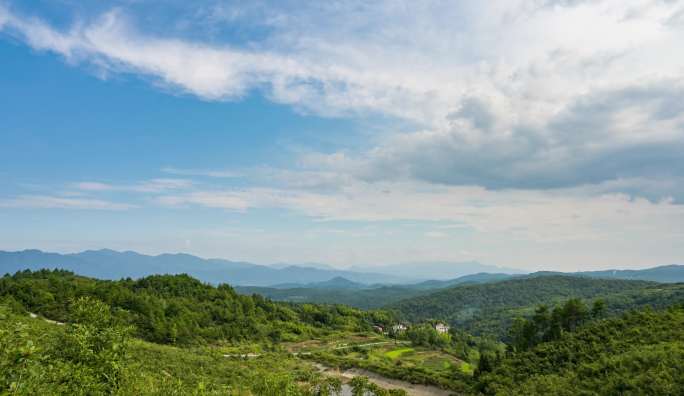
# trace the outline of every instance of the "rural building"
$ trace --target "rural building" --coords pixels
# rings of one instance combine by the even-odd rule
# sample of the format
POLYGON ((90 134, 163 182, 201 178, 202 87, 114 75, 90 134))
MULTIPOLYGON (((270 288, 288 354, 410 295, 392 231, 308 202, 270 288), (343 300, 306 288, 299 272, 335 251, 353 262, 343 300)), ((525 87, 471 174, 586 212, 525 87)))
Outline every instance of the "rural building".
POLYGON ((435 325, 435 329, 438 333, 443 334, 448 333, 449 329, 449 326, 443 323, 438 323, 435 325))

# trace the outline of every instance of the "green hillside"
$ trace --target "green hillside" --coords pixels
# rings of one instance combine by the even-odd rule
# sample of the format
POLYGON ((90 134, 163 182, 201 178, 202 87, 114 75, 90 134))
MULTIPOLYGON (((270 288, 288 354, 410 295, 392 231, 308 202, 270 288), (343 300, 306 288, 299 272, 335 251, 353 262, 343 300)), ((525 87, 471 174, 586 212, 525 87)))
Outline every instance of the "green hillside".
POLYGON ((124 396, 145 395, 271 395, 308 396, 319 395, 322 389, 332 389, 340 385, 339 381, 324 377, 310 364, 282 352, 270 352, 251 360, 226 358, 219 349, 205 347, 183 348, 151 343, 130 337, 130 330, 108 313, 109 307, 96 300, 81 298, 72 305, 69 313, 80 315, 81 323, 59 325, 18 313, 0 304, 0 395, 120 395, 124 396))
POLYGON ((509 353, 496 364, 491 373, 482 374, 478 387, 484 394, 492 395, 680 395, 684 386, 684 308, 680 307, 661 311, 644 310, 631 312, 619 318, 595 321, 573 333, 566 333, 559 340, 540 344, 527 352, 509 353))
MULTIPOLYGON (((502 282, 459 286, 438 291, 430 294, 401 301, 386 307, 397 313, 400 318, 414 323, 432 319, 447 321, 452 325, 477 335, 490 334, 502 337, 512 321, 516 316, 531 314, 537 304, 551 304, 571 298, 591 299, 600 296, 612 295, 618 293, 639 291, 659 284, 641 281, 609 280, 553 275, 506 280, 502 282)), ((620 303, 627 306, 633 303, 634 295, 627 295, 620 303)))
POLYGON ((425 289, 416 289, 400 286, 385 286, 369 289, 359 289, 307 288, 302 287, 281 289, 260 287, 252 287, 238 286, 235 291, 244 294, 258 294, 277 301, 282 301, 300 303, 304 302, 322 304, 343 304, 362 309, 375 309, 404 299, 418 296, 430 293, 435 290, 425 289))
POLYGON ((344 306, 298 305, 273 302, 258 295, 251 296, 239 295, 228 285, 211 286, 186 275, 157 275, 135 280, 106 281, 77 276, 69 272, 57 270, 53 271, 42 270, 35 272, 26 271, 0 278, 0 298, 7 297, 30 312, 43 315, 47 318, 58 321, 68 321, 68 303, 79 297, 88 296, 108 304, 121 321, 135 327, 135 335, 146 340, 159 343, 187 345, 221 341, 237 342, 244 341, 266 341, 273 342, 304 339, 336 331, 370 330, 372 324, 388 322, 388 318, 384 313, 358 310, 344 306))

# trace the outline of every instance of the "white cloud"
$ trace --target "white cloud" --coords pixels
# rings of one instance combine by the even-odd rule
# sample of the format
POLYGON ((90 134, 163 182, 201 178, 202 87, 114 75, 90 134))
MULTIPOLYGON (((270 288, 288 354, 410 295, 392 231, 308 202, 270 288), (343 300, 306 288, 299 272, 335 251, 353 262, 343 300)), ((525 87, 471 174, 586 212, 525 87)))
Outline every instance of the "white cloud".
POLYGON ((130 192, 159 193, 171 190, 181 190, 190 188, 193 184, 192 180, 182 179, 156 178, 128 185, 117 185, 99 182, 81 182, 73 183, 69 186, 78 190, 89 192, 126 191, 130 192))
POLYGON ((74 184, 71 186, 78 190, 89 191, 110 191, 115 189, 115 187, 111 185, 105 183, 97 182, 79 182, 74 184))
POLYGON ((181 195, 170 195, 158 197, 155 200, 157 203, 168 206, 176 207, 188 205, 198 205, 213 208, 217 208, 230 210, 243 211, 251 206, 240 193, 226 192, 194 192, 181 195))
POLYGON ((0 207, 5 208, 53 209, 67 209, 90 210, 114 210, 114 211, 131 209, 136 207, 135 205, 120 203, 97 199, 50 196, 40 195, 24 195, 16 197, 0 200, 0 207))
MULTIPOLYGON (((447 223, 441 231, 427 231, 423 236, 472 231, 480 236, 472 251, 500 251, 501 265, 517 244, 527 246, 526 258, 548 254, 526 243, 583 242, 589 253, 592 241, 602 243, 591 252, 599 257, 605 247, 628 248, 630 243, 643 249, 634 257, 646 257, 656 235, 665 253, 684 236, 684 160, 684 51, 679 50, 684 39, 684 5, 675 1, 635 0, 505 0, 484 2, 474 0, 454 2, 299 2, 295 8, 288 2, 219 5, 199 25, 264 28, 252 41, 224 43, 220 40, 161 35, 162 29, 148 29, 123 7, 64 29, 0 8, 0 29, 22 39, 34 49, 55 52, 74 64, 89 63, 108 73, 132 73, 146 76, 167 90, 194 95, 204 100, 237 100, 255 89, 271 100, 321 115, 356 117, 374 113, 400 120, 403 132, 386 130, 363 150, 301 154, 294 169, 211 170, 164 168, 165 174, 214 178, 201 184, 182 179, 160 179, 122 185, 88 181, 74 186, 84 192, 105 194, 120 191, 153 195, 152 201, 169 207, 201 206, 240 212, 264 208, 283 209, 322 221, 377 222, 407 220, 447 223), (221 183, 240 176, 248 187, 233 190, 221 183)), ((37 205, 78 205, 75 198, 25 197, 3 202, 18 206, 20 201, 37 205)), ((294 241, 288 240, 287 252, 301 249, 294 241)), ((428 253, 448 256, 448 247, 428 253)), ((566 249, 567 260, 578 258, 566 249)), ((430 238, 434 243, 451 238, 430 238)))
POLYGON ((447 238, 449 235, 446 233, 438 231, 430 231, 425 233, 425 236, 429 238, 447 238))
MULTIPOLYGON (((509 0, 484 3, 475 0, 454 3, 428 2, 406 4, 389 1, 368 3, 346 2, 303 4, 260 3, 250 6, 218 4, 201 23, 262 26, 269 34, 250 42, 223 44, 156 35, 135 28, 135 18, 121 8, 61 31, 47 23, 1 10, 6 30, 13 32, 34 48, 59 53, 73 62, 88 61, 110 72, 132 72, 152 77, 158 83, 211 100, 237 99, 256 88, 274 101, 325 115, 345 115, 370 112, 397 117, 420 127, 410 134, 391 134, 368 152, 345 153, 351 166, 336 169, 369 180, 416 179, 430 182, 498 188, 551 188, 601 183, 622 178, 684 176, 684 170, 672 163, 684 153, 684 110, 678 105, 684 97, 684 52, 677 50, 684 39, 684 29, 676 22, 684 9, 678 2, 636 0, 572 1, 509 0)), ((234 176, 218 172, 213 177, 234 176)))
MULTIPOLYGON (((169 206, 194 205, 240 211, 268 208, 284 209, 324 221, 379 222, 401 220, 460 223, 460 228, 471 229, 483 235, 507 234, 522 240, 533 240, 538 242, 568 240, 595 240, 619 238, 626 233, 673 235, 684 232, 684 207, 668 201, 654 202, 643 199, 634 199, 622 194, 588 195, 586 191, 574 189, 553 192, 516 190, 492 191, 476 187, 437 187, 427 184, 405 183, 374 183, 354 182, 329 193, 308 191, 299 189, 250 188, 239 190, 199 191, 186 194, 163 196, 157 202, 169 206)), ((435 237, 441 231, 435 231, 426 236, 435 237)))
POLYGON ((242 173, 232 170, 218 170, 186 169, 182 169, 171 167, 166 167, 162 169, 162 172, 175 175, 186 176, 200 176, 216 178, 237 178, 244 177, 242 173))

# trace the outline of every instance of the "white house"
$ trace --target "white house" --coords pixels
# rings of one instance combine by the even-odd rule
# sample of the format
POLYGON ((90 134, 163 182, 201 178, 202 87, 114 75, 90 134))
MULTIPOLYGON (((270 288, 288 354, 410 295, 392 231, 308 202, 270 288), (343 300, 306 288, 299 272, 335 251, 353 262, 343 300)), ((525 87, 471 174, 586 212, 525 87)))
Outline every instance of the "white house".
POLYGON ((449 333, 448 332, 450 327, 447 325, 443 323, 438 323, 435 325, 435 329, 438 333, 443 334, 449 333))
POLYGON ((403 324, 396 324, 392 326, 392 330, 396 333, 403 332, 407 330, 407 326, 403 324))

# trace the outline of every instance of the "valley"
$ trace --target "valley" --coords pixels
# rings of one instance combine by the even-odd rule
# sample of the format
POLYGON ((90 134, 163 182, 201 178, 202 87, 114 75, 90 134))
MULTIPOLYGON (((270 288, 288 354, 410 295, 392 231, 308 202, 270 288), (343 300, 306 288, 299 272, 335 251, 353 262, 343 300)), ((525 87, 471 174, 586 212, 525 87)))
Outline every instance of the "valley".
MULTIPOLYGON (((684 284, 547 275, 451 285, 398 301, 384 308, 365 310, 339 304, 276 302, 256 294, 243 296, 227 285, 212 286, 185 275, 157 275, 134 280, 99 280, 60 270, 22 271, 0 278, 0 304, 4 313, 2 339, 10 352, 28 341, 39 346, 27 366, 12 368, 28 382, 25 393, 48 385, 53 377, 31 377, 28 367, 41 367, 46 361, 66 359, 59 339, 70 339, 86 328, 90 334, 110 334, 105 325, 125 336, 126 354, 116 358, 121 368, 117 394, 164 394, 171 386, 205 394, 304 395, 353 394, 361 389, 373 395, 437 395, 502 394, 501 374, 518 381, 517 374, 505 374, 509 363, 539 349, 576 341, 585 327, 634 325, 655 326, 679 319, 684 302, 684 284), (24 326, 20 333, 10 331, 15 325, 24 326)), ((620 328, 617 334, 635 334, 630 344, 620 344, 627 355, 641 353, 660 355, 648 348, 681 348, 684 337, 681 327, 667 327, 666 337, 653 344, 630 329, 620 328)), ((609 331, 606 342, 616 343, 615 333, 609 331)), ((96 370, 88 380, 98 385, 96 370)), ((67 374, 73 361, 64 360, 67 374)))

